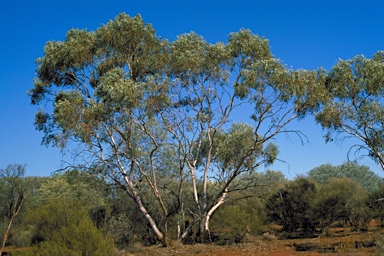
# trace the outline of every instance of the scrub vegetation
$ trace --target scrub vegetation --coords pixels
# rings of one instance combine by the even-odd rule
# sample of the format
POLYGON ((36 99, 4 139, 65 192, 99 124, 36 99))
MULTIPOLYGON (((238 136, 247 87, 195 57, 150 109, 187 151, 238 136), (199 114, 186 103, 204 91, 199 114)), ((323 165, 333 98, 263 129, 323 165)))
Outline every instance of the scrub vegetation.
MULTIPOLYGON (((292 130, 290 125, 311 114, 325 131, 325 141, 344 140, 355 136, 361 143, 350 149, 371 158, 383 168, 383 109, 384 53, 378 52, 370 59, 360 56, 345 61, 341 60, 329 71, 320 68, 316 70, 291 69, 271 53, 268 40, 246 30, 230 33, 226 42, 210 43, 196 33, 181 34, 172 42, 158 36, 151 25, 145 23, 140 16, 130 17, 123 13, 94 31, 72 29, 67 32, 65 41, 47 41, 42 58, 38 58, 34 86, 28 92, 32 104, 39 107, 35 117, 35 126, 43 135, 42 144, 72 151, 73 162, 50 177, 24 177, 25 166, 15 164, 1 169, 0 184, 1 210, 4 224, 1 228, 2 247, 16 255, 113 255, 138 245, 159 245, 170 248, 175 244, 211 244, 226 245, 242 243, 256 237, 280 237, 321 235, 328 236, 335 227, 349 228, 357 232, 368 232, 372 219, 380 226, 384 219, 382 201, 384 190, 382 179, 364 166, 352 161, 339 166, 321 165, 304 176, 288 181, 280 171, 262 171, 279 159, 278 141, 292 135, 304 143, 307 139, 300 130, 292 130)), ((382 240, 371 242, 381 247, 382 240)))
MULTIPOLYGON (((380 234, 384 225, 384 208, 381 202, 384 195, 384 185, 381 178, 370 171, 367 167, 352 163, 347 163, 341 166, 321 166, 309 171, 308 175, 298 177, 293 180, 287 180, 282 173, 277 171, 257 172, 241 175, 233 187, 248 188, 232 191, 223 205, 213 215, 210 221, 210 230, 202 242, 198 226, 191 227, 185 239, 179 239, 179 223, 183 223, 183 229, 187 229, 194 217, 188 210, 194 206, 193 198, 185 198, 179 212, 168 219, 168 249, 161 249, 162 243, 146 222, 146 218, 138 213, 137 205, 125 203, 130 199, 124 191, 109 184, 105 180, 97 178, 85 172, 74 170, 48 177, 32 177, 16 176, 17 183, 28 183, 28 194, 18 214, 13 219, 11 229, 1 229, 2 234, 8 233, 5 250, 12 255, 116 255, 148 253, 152 254, 169 252, 178 248, 192 254, 197 254, 206 250, 220 251, 220 246, 229 246, 234 252, 244 245, 244 250, 266 250, 272 246, 281 250, 285 248, 279 241, 284 241, 290 245, 291 251, 300 250, 316 251, 327 250, 335 251, 346 238, 351 239, 363 249, 381 248, 382 244, 380 234), (372 191, 366 189, 352 177, 339 176, 339 169, 346 165, 354 169, 355 175, 369 177, 377 189, 372 191), (321 167, 324 171, 321 180, 328 180, 323 185, 309 176, 321 167), (324 240, 323 249, 319 243, 320 239, 324 240), (340 239, 339 244, 331 239, 340 239), (196 244, 204 244, 208 247, 199 246, 196 244)), ((7 182, 7 177, 3 176, 0 180, 3 201, 12 203, 13 197, 6 191, 13 191, 12 184, 7 182)), ((161 213, 156 213, 155 199, 150 193, 146 193, 144 199, 150 212, 158 219, 162 218, 161 213)), ((4 204, 0 210, 5 216, 9 208, 9 204, 4 204)), ((214 195, 214 187, 209 186, 208 196, 214 195)), ((19 165, 12 165, 3 170, 14 167, 19 165)), ((5 223, 9 223, 8 219, 4 218, 5 223)), ((186 190, 193 188, 187 185, 186 190)))

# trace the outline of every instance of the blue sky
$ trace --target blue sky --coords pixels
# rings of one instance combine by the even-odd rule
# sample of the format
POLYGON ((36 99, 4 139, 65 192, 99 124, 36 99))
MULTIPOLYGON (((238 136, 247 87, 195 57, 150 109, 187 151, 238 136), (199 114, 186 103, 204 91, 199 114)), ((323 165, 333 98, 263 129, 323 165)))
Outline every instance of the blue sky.
MULTIPOLYGON (((58 149, 40 145, 42 134, 34 130, 33 121, 37 107, 30 105, 30 101, 26 93, 32 86, 36 68, 35 59, 42 56, 45 43, 51 40, 64 40, 65 34, 70 28, 82 28, 93 30, 115 18, 117 14, 124 12, 131 16, 141 14, 146 23, 151 23, 159 36, 173 41, 179 34, 194 31, 212 43, 219 41, 225 42, 229 33, 237 31, 241 28, 251 29, 253 33, 269 38, 272 53, 287 65, 294 68, 315 69, 321 67, 329 70, 339 58, 348 59, 360 54, 369 57, 378 50, 384 50, 384 17, 383 13, 384 1, 340 1, 262 0, 213 1, 205 0, 184 1, 166 0, 158 1, 138 0, 134 1, 126 0, 69 0, 65 1, 45 0, 3 0, 0 12, 0 105, 0 119, 2 123, 0 130, 0 169, 12 163, 27 164, 27 175, 47 176, 60 167, 63 159, 58 149)), ((313 118, 309 117, 294 126, 303 130, 310 142, 302 146, 296 137, 282 137, 277 141, 281 152, 279 157, 287 162, 274 165, 271 169, 280 170, 288 177, 292 178, 324 163, 339 165, 347 160, 347 151, 354 142, 350 141, 341 144, 324 144, 321 128, 316 125, 313 118)), ((382 177, 384 172, 369 159, 364 159, 359 162, 369 166, 382 177)), ((64 159, 70 159, 70 153, 66 153, 64 159)))

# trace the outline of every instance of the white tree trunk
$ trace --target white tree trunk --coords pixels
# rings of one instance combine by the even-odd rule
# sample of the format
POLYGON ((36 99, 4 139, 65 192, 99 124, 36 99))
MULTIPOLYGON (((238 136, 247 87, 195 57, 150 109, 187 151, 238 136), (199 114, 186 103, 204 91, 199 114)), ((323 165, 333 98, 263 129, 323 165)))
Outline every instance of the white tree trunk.
POLYGON ((147 211, 141 200, 141 199, 136 190, 132 182, 126 177, 126 180, 132 192, 132 194, 135 200, 138 205, 140 210, 144 215, 144 216, 147 220, 148 221, 150 226, 158 238, 159 240, 163 240, 164 236, 157 226, 156 223, 151 216, 147 211))
POLYGON ((219 200, 208 212, 204 221, 204 227, 205 231, 209 231, 209 222, 212 215, 225 201, 228 195, 228 189, 225 189, 224 193, 222 195, 219 200))

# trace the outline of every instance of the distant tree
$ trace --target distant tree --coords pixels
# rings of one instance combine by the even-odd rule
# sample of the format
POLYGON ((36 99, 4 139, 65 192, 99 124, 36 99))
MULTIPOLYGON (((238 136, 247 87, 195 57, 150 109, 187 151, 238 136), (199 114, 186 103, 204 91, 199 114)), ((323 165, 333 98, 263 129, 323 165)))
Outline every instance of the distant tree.
POLYGON ((262 199, 266 199, 270 193, 276 189, 276 187, 288 181, 283 173, 279 171, 268 170, 264 172, 256 172, 246 173, 240 176, 238 180, 235 182, 231 188, 231 191, 236 192, 236 195, 231 196, 230 200, 237 200, 242 198, 253 197, 257 197, 262 199))
POLYGON ((34 202, 36 206, 43 204, 52 199, 59 199, 68 200, 70 199, 83 201, 86 208, 98 207, 105 204, 107 196, 106 190, 109 189, 105 182, 96 180, 87 173, 83 173, 73 170, 62 174, 56 174, 52 177, 44 179, 41 183, 40 187, 35 191, 35 198, 34 202))
POLYGON ((351 224, 357 228, 361 227, 364 228, 372 218, 371 212, 368 206, 368 192, 360 185, 355 181, 346 177, 342 177, 340 178, 330 178, 327 184, 318 189, 317 196, 313 199, 315 203, 314 206, 314 215, 319 224, 318 225, 322 228, 329 228, 334 222, 338 222, 342 224, 351 224))
POLYGON ((335 139, 341 141, 353 137, 358 139, 361 143, 354 146, 357 151, 364 150, 368 151, 368 156, 375 160, 384 170, 384 158, 383 154, 384 146, 384 108, 383 104, 384 94, 384 52, 380 51, 375 53, 371 59, 361 56, 357 56, 349 60, 341 60, 326 74, 325 85, 328 90, 328 100, 320 109, 316 116, 316 120, 328 131, 325 137, 327 142, 335 139))
POLYGON ((300 229, 307 230, 313 230, 316 226, 316 221, 314 218, 314 198, 316 197, 317 187, 314 182, 303 177, 299 177, 294 180, 287 183, 280 188, 276 189, 269 197, 266 202, 266 212, 270 220, 282 226, 284 231, 292 232, 300 229))
POLYGON ((363 187, 367 191, 372 192, 379 189, 381 183, 383 183, 383 179, 373 172, 368 166, 360 165, 356 162, 348 162, 338 166, 333 166, 329 164, 326 164, 316 167, 310 171, 308 173, 307 177, 314 180, 319 183, 325 185, 333 178, 337 178, 346 177, 355 181, 363 187))
POLYGON ((19 214, 22 208, 26 198, 31 192, 33 189, 24 177, 25 171, 25 165, 13 164, 8 166, 4 169, 0 169, 0 211, 3 224, 2 235, 0 254, 1 255, 6 245, 8 239, 12 233, 12 226, 16 218, 19 214))

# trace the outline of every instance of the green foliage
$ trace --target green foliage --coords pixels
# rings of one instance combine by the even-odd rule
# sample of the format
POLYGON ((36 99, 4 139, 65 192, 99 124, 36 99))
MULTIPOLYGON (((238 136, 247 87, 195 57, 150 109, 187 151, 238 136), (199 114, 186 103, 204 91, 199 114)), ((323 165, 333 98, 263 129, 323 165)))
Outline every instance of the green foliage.
POLYGON ((122 213, 120 214, 114 213, 108 221, 107 226, 108 233, 113 239, 117 247, 120 248, 126 247, 135 243, 142 242, 141 238, 144 236, 145 232, 140 232, 134 229, 140 228, 141 225, 138 223, 135 225, 134 221, 134 217, 122 213))
POLYGON ((44 51, 44 57, 38 59, 38 76, 35 80, 35 87, 29 91, 33 104, 38 104, 49 93, 55 94, 55 108, 52 116, 40 110, 36 117, 36 127, 40 130, 45 132, 44 143, 65 146, 67 139, 72 135, 84 143, 90 143, 94 132, 100 127, 101 121, 105 121, 112 113, 123 112, 137 106, 143 96, 140 92, 146 89, 150 92, 150 83, 144 84, 139 82, 163 67, 163 63, 166 58, 165 42, 156 37, 153 28, 143 22, 140 15, 132 18, 124 14, 119 14, 116 19, 101 27, 96 32, 88 32, 84 30, 71 30, 67 33, 65 42, 47 42, 44 51), (62 88, 59 92, 55 91, 54 86, 62 88), (91 97, 90 92, 94 88, 95 95, 91 97), (57 133, 54 127, 59 128, 61 133, 57 133))
POLYGON ((229 206, 222 206, 214 216, 215 218, 211 220, 211 223, 217 225, 212 225, 214 232, 210 234, 211 236, 211 240, 216 243, 221 244, 229 245, 229 244, 242 242, 244 237, 248 233, 246 232, 250 229, 250 225, 258 221, 253 219, 249 212, 236 205, 229 206), (219 223, 215 223, 216 218, 219 223))
MULTIPOLYGON (((317 110, 321 101, 324 105, 316 119, 329 131, 351 131, 370 148, 370 156, 380 161, 383 148, 383 127, 382 86, 384 74, 383 53, 378 51, 371 60, 360 56, 348 61, 340 61, 325 77, 324 71, 289 70, 271 54, 267 40, 244 30, 230 34, 227 44, 210 44, 194 32, 180 36, 172 44, 157 37, 151 25, 144 23, 139 15, 133 18, 121 13, 112 21, 93 32, 82 30, 70 30, 63 42, 47 42, 43 57, 38 59, 37 77, 29 94, 34 105, 44 100, 54 102, 52 114, 41 110, 36 114, 36 128, 44 132, 44 143, 64 147, 71 138, 83 145, 92 170, 108 178, 124 189, 131 198, 120 198, 108 209, 96 183, 78 182, 83 176, 74 173, 45 180, 37 191, 37 204, 41 206, 27 218, 31 225, 40 225, 33 230, 36 241, 43 240, 38 246, 41 253, 55 255, 59 249, 68 256, 74 253, 71 248, 64 248, 70 233, 77 239, 71 245, 76 251, 85 236, 98 237, 83 212, 72 216, 67 208, 56 210, 62 215, 56 216, 51 200, 74 200, 81 198, 85 209, 89 210, 97 226, 105 226, 119 244, 135 241, 136 235, 145 233, 147 220, 135 213, 142 208, 158 223, 163 223, 164 232, 183 201, 191 200, 184 206, 200 218, 219 197, 227 184, 231 192, 243 190, 246 197, 250 192, 265 197, 270 189, 263 189, 276 184, 262 176, 246 176, 244 171, 252 171, 262 163, 272 164, 278 153, 278 146, 268 142, 293 119, 303 117, 308 111, 317 110), (195 167, 195 160, 187 157, 199 155, 198 163, 213 174, 214 183, 207 185, 207 172, 198 186, 198 192, 204 199, 195 198, 196 205, 191 204, 193 188, 184 186, 181 181, 194 179, 193 174, 186 178, 183 172, 185 166, 195 167), (241 122, 232 124, 228 130, 224 129, 235 106, 246 105, 250 110, 252 126, 241 122), (143 202, 139 207, 128 204, 133 197, 136 202, 143 202), (180 183, 189 194, 182 197, 180 183), (245 182, 250 177, 253 182, 245 182)), ((324 185, 318 191, 315 183, 302 178, 286 184, 272 194, 267 201, 267 210, 275 221, 283 225, 285 230, 312 229, 319 219, 325 227, 338 220, 348 221, 354 225, 360 225, 367 220, 365 213, 366 191, 346 178, 330 179, 337 177, 349 177, 371 192, 378 187, 377 177, 365 167, 345 163, 341 167, 321 166, 311 171, 309 177, 324 185)), ((213 227, 219 223, 234 232, 240 232, 249 226, 258 232, 264 217, 259 201, 243 200, 226 204, 213 215, 213 227)), ((93 241, 85 247, 97 254, 93 241)), ((1 192, 6 185, 0 184, 1 192)), ((244 196, 239 192, 235 196, 244 196)))
POLYGON ((336 178, 330 178, 327 184, 320 185, 311 180, 300 177, 287 183, 280 188, 273 192, 267 200, 266 208, 267 214, 271 221, 283 226, 284 230, 290 232, 301 230, 312 230, 317 227, 321 228, 325 230, 337 223, 343 225, 351 225, 357 229, 362 229, 366 230, 368 224, 373 217, 371 209, 369 207, 368 192, 355 181, 346 177, 336 178))
POLYGON ((23 178, 25 171, 25 166, 17 164, 9 165, 4 169, 0 169, 0 201, 2 202, 0 210, 1 217, 5 217, 10 218, 14 209, 18 208, 18 204, 20 204, 22 200, 24 200, 28 193, 28 185, 27 180, 23 178))
POLYGON ((338 166, 333 166, 329 164, 325 164, 315 168, 308 172, 308 178, 313 180, 325 186, 331 178, 337 178, 346 177, 355 181, 360 185, 367 191, 372 192, 378 190, 380 185, 383 181, 383 179, 369 169, 369 167, 360 165, 356 162, 348 162, 338 166))
MULTIPOLYGON (((216 166, 218 168, 223 172, 227 171, 231 172, 235 171, 238 166, 243 166, 241 171, 251 171, 261 164, 269 165, 273 163, 276 158, 278 153, 278 149, 276 144, 270 142, 264 149, 262 143, 255 143, 255 141, 261 141, 261 138, 257 139, 252 126, 244 123, 233 123, 228 131, 214 131, 210 137, 214 142, 212 146, 212 159, 216 166)), ((211 148, 209 138, 206 138, 202 143, 200 154, 201 158, 198 163, 203 163, 206 159, 208 152, 211 148)))
POLYGON ((80 255, 88 255, 90 256, 95 255, 102 256, 115 254, 113 241, 106 241, 98 230, 95 229, 91 221, 83 222, 76 225, 72 225, 62 228, 58 233, 53 233, 51 239, 40 243, 34 248, 33 248, 31 253, 27 253, 27 255, 37 255, 41 256, 56 255, 71 255, 75 256, 80 255))
POLYGON ((292 232, 300 229, 307 230, 312 230, 315 228, 315 224, 313 206, 313 199, 316 195, 317 187, 315 183, 303 177, 299 177, 287 183, 272 193, 267 200, 266 205, 266 211, 271 221, 273 221, 282 226, 285 231, 292 232))
POLYGON ((371 209, 369 207, 368 192, 355 181, 346 177, 340 178, 332 178, 324 185, 317 184, 310 180, 303 178, 298 178, 281 186, 281 188, 271 194, 267 201, 266 210, 270 220, 282 225, 285 230, 290 232, 305 229, 310 230, 316 227, 326 229, 336 223, 344 225, 351 225, 358 229, 366 229, 369 222, 373 217, 371 209))
POLYGON ((230 233, 234 234, 235 233, 243 237, 246 234, 258 235, 267 229, 266 228, 265 224, 267 217, 264 210, 264 205, 262 201, 258 198, 255 197, 253 198, 242 199, 238 200, 229 202, 221 207, 213 216, 211 222, 211 229, 213 232, 230 233))
MULTIPOLYGON (((172 44, 158 37, 151 25, 144 23, 140 16, 131 17, 123 13, 94 31, 72 29, 67 34, 65 40, 48 42, 44 49, 44 56, 38 59, 34 86, 29 92, 32 104, 44 106, 49 110, 40 109, 36 115, 35 122, 36 128, 44 133, 43 144, 65 148, 70 140, 80 147, 77 156, 79 168, 102 176, 124 190, 133 200, 157 236, 165 243, 169 223, 180 208, 184 181, 191 181, 193 187, 189 190, 194 198, 194 215, 198 220, 225 199, 225 193, 236 178, 246 171, 253 171, 262 164, 272 164, 278 155, 278 146, 271 142, 279 133, 296 132, 285 129, 286 125, 316 108, 324 95, 323 71, 288 70, 270 51, 268 41, 245 29, 230 34, 227 43, 210 44, 195 33, 180 35, 172 44), (241 107, 249 108, 249 125, 242 122, 230 124, 236 109, 241 107), (197 188, 196 167, 202 167, 203 173, 201 195, 197 188), (213 174, 215 192, 208 196, 208 176, 213 174), (178 184, 168 185, 167 174, 177 178, 178 184), (185 174, 186 166, 191 173, 185 174)), ((58 180, 49 188, 43 187, 49 197, 55 194, 55 188, 67 191, 72 185, 58 180)), ((88 187, 81 191, 83 196, 92 191, 88 187)))
POLYGON ((96 207, 105 204, 105 198, 107 194, 108 186, 104 181, 97 178, 86 172, 75 170, 71 170, 61 174, 55 175, 51 178, 44 181, 36 192, 38 197, 42 202, 46 202, 47 200, 57 198, 68 199, 81 200, 89 207, 96 207))
POLYGON ((1 241, 0 254, 1 254, 8 241, 8 238, 12 237, 14 229, 15 224, 17 225, 19 221, 19 215, 21 215, 22 209, 27 197, 32 194, 32 193, 35 188, 35 184, 33 179, 23 177, 25 173, 25 165, 13 164, 8 166, 4 169, 0 169, 0 211, 1 225, 0 229, 1 241))
POLYGON ((181 74, 188 70, 187 74, 189 79, 195 76, 200 75, 219 80, 225 81, 225 79, 229 74, 225 72, 222 69, 214 68, 222 65, 228 58, 228 53, 225 47, 222 43, 214 44, 213 45, 206 42, 204 38, 192 32, 192 33, 180 35, 175 42, 171 43, 171 51, 172 53, 170 63, 172 72, 181 74), (213 71, 212 74, 207 73, 213 71))
POLYGON ((355 181, 346 177, 340 178, 331 178, 328 183, 319 189, 315 200, 314 212, 320 227, 329 227, 336 221, 343 224, 350 224, 358 228, 366 228, 367 225, 372 218, 371 212, 368 206, 368 192, 365 190, 355 181))
MULTIPOLYGON (((109 214, 106 225, 106 232, 109 236, 113 238, 115 244, 118 248, 122 248, 130 246, 136 243, 141 243, 146 244, 147 241, 143 241, 149 237, 148 231, 148 227, 149 226, 145 225, 146 221, 143 215, 137 214, 138 212, 137 205, 128 203, 130 199, 128 195, 124 191, 116 190, 111 199, 109 204, 109 214)), ((153 205, 153 207, 150 211, 157 209, 156 205, 153 205)), ((154 237, 152 233, 152 238, 154 237)))
POLYGON ((79 201, 59 199, 51 200, 34 210, 29 211, 25 221, 31 228, 33 234, 32 243, 35 244, 31 252, 26 252, 26 255, 113 255, 114 251, 114 246, 113 242, 105 239, 102 234, 93 224, 88 215, 88 212, 79 201))
MULTIPOLYGON (((233 203, 234 200, 236 205, 238 199, 251 198, 257 198, 265 200, 271 193, 273 191, 282 184, 286 183, 287 180, 282 172, 278 171, 268 170, 264 172, 255 172, 245 173, 240 176, 238 180, 234 181, 231 187, 232 193, 229 199, 229 203, 233 203)), ((242 200, 238 201, 242 203, 242 200)))
POLYGON ((344 139, 353 136, 361 141, 361 145, 357 146, 357 150, 366 149, 370 157, 379 163, 384 169, 384 159, 382 154, 384 149, 383 123, 384 113, 383 99, 384 93, 383 87, 384 67, 383 52, 379 51, 370 59, 361 56, 357 56, 349 60, 340 60, 327 74, 324 83, 328 91, 328 98, 316 115, 316 120, 327 130, 326 139, 328 141, 334 138, 344 139))

